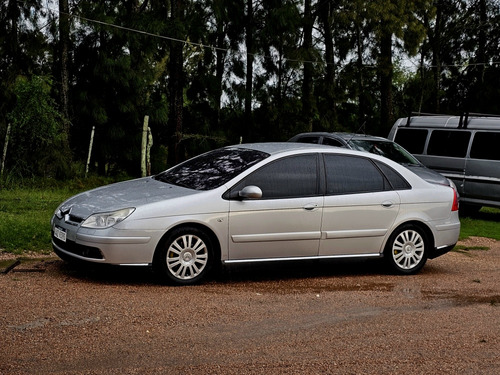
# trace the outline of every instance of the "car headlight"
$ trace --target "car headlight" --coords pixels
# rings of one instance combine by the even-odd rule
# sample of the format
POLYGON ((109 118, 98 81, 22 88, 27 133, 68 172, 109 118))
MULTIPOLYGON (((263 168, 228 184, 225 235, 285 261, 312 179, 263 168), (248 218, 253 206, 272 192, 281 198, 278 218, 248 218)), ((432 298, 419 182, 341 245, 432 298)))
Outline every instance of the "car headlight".
POLYGON ((122 221, 130 215, 136 208, 126 208, 118 211, 101 213, 94 214, 90 216, 83 222, 81 226, 86 228, 90 228, 101 229, 108 228, 122 221))

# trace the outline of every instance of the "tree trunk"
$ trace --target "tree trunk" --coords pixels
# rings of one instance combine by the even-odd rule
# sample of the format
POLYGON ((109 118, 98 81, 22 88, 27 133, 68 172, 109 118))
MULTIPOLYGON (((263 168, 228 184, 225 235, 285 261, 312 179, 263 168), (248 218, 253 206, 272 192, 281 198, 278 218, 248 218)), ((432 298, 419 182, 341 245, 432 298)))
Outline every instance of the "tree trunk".
POLYGON ((337 123, 335 96, 335 71, 334 48, 333 34, 331 24, 331 20, 333 9, 333 5, 331 2, 327 2, 319 11, 320 18, 323 25, 325 49, 326 72, 325 77, 325 91, 327 107, 327 113, 326 115, 328 123, 328 130, 335 130, 337 123))
POLYGON ((69 11, 68 0, 59 0, 59 17, 60 51, 61 85, 61 109, 65 119, 65 130, 67 135, 69 132, 68 126, 69 112, 69 76, 68 69, 69 37, 70 28, 69 21, 69 11))
POLYGON ((10 34, 9 32, 8 41, 9 49, 11 53, 11 57, 13 61, 17 61, 19 53, 19 48, 18 23, 20 17, 20 13, 18 1, 14 0, 10 0, 7 7, 7 18, 11 23, 10 34))
POLYGON ((432 59, 434 86, 433 88, 432 101, 434 103, 434 107, 433 111, 436 113, 440 113, 440 102, 441 80, 441 44, 442 22, 442 17, 443 5, 441 0, 438 0, 436 7, 436 20, 434 33, 432 33, 431 45, 432 51, 432 59))
POLYGON ((479 30, 478 45, 477 56, 476 61, 482 64, 478 66, 478 81, 477 83, 481 85, 484 84, 484 79, 485 65, 484 65, 487 61, 486 53, 487 35, 486 31, 488 19, 487 20, 487 15, 486 0, 479 0, 479 5, 480 21, 479 30))
POLYGON ((313 105, 312 106, 313 78, 313 70, 311 48, 312 50, 312 39, 313 19, 311 5, 311 0, 305 0, 304 9, 303 27, 304 33, 304 40, 303 44, 304 56, 303 78, 302 93, 302 108, 304 121, 305 131, 313 131, 312 111, 313 105))
POLYGON ((215 102, 216 108, 216 112, 215 127, 218 127, 220 123, 220 119, 221 101, 223 89, 223 83, 224 65, 226 53, 224 50, 224 43, 225 37, 224 28, 222 23, 223 21, 219 19, 217 27, 217 46, 218 48, 216 52, 216 80, 217 86, 215 96, 216 94, 215 102))
MULTIPOLYGON (((168 164, 171 165, 177 164, 182 160, 180 144, 182 138, 183 124, 183 43, 174 40, 170 42, 169 81, 169 117, 168 126, 169 130, 168 155, 168 164)), ((182 34, 183 10, 183 0, 171 0, 171 21, 177 31, 176 39, 185 40, 182 34)))
POLYGON ((392 58, 392 33, 388 30, 383 29, 380 44, 379 67, 381 94, 381 129, 385 129, 391 124, 393 115, 392 90, 393 69, 392 58))
POLYGON ((252 109, 253 78, 254 46, 253 31, 254 33, 253 6, 253 0, 247 0, 247 10, 246 31, 246 35, 245 39, 247 54, 246 79, 245 98, 245 121, 246 127, 243 134, 248 138, 243 141, 247 142, 253 140, 253 132, 252 109))
POLYGON ((364 78, 363 55, 363 43, 362 32, 360 22, 356 16, 355 26, 356 30, 356 50, 357 56, 356 65, 357 69, 356 72, 357 78, 358 112, 358 122, 361 124, 364 124, 367 111, 367 105, 365 96, 364 85, 364 78))

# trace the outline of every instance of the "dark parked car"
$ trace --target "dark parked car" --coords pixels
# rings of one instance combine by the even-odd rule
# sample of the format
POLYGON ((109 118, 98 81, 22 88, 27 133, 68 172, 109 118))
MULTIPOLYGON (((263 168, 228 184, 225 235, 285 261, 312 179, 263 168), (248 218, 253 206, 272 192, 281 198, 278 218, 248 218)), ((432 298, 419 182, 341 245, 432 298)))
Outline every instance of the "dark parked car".
POLYGON ((439 184, 451 186, 455 188, 454 184, 449 179, 425 166, 411 154, 398 144, 392 141, 382 137, 360 134, 337 132, 311 132, 299 134, 291 138, 289 142, 320 144, 339 147, 368 152, 386 157, 406 167, 423 179, 429 182, 439 184))

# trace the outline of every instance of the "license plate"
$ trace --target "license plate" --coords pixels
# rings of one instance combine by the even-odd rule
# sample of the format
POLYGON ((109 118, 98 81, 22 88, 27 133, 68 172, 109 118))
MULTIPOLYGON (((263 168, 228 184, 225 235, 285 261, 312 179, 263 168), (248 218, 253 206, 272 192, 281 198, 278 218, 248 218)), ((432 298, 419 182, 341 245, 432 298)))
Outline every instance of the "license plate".
POLYGON ((55 226, 54 229, 54 237, 58 239, 63 242, 66 242, 66 230, 63 228, 55 226))

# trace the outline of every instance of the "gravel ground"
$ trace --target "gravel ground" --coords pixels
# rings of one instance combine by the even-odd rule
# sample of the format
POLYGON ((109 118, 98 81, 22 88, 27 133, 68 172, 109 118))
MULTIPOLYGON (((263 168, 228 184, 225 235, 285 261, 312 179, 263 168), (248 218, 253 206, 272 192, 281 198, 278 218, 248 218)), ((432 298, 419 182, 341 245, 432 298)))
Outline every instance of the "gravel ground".
MULTIPOLYGON (((392 276, 377 262, 319 262, 266 264, 232 267, 206 284, 192 287, 174 287, 158 285, 149 269, 70 265, 50 256, 39 259, 29 258, 6 274, 0 275, 1 304, 0 317, 0 374, 367 374, 500 374, 500 242, 477 238, 467 241, 464 246, 488 246, 489 250, 460 250, 430 261, 417 276, 392 276)), ((5 260, 11 256, 3 254, 0 258, 5 269, 5 260)))

